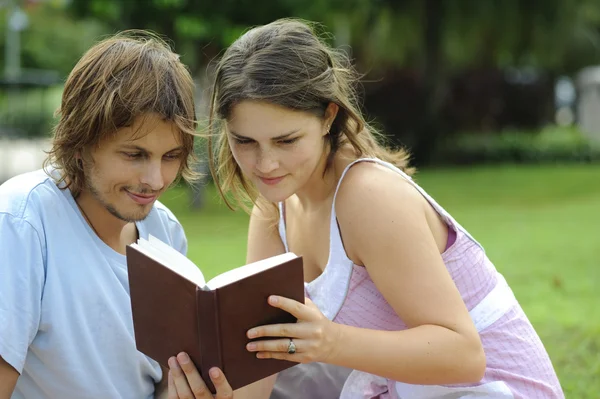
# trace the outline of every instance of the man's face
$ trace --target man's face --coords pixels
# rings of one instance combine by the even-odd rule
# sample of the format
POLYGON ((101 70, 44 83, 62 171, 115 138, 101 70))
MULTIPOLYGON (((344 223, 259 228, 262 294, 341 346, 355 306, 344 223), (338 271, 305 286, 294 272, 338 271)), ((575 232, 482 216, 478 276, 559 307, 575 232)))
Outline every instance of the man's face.
POLYGON ((184 151, 181 145, 180 132, 173 122, 167 122, 152 114, 137 118, 132 126, 119 129, 113 136, 100 142, 97 148, 91 151, 92 164, 85 167, 86 186, 84 190, 112 215, 125 222, 133 222, 142 220, 149 214, 155 201, 170 185, 178 175, 183 161, 184 151))

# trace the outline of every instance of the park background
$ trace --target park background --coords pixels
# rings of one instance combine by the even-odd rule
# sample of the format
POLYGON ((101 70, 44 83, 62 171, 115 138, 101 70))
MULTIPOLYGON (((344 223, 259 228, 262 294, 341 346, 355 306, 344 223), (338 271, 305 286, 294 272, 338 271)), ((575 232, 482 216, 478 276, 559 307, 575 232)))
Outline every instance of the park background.
MULTIPOLYGON (((132 28, 150 29, 168 38, 196 79, 198 116, 202 119, 206 116, 211 67, 224 48, 250 27, 282 17, 298 17, 321 23, 329 43, 347 51, 364 77, 360 92, 364 111, 386 133, 391 144, 407 146, 419 171, 415 179, 486 247, 488 255, 508 281, 547 348, 568 398, 600 398, 600 158, 600 0, 548 0, 536 3, 526 0, 311 0, 230 0, 208 1, 176 0, 0 0, 0 183, 17 174, 41 167, 65 79, 77 60, 90 45, 109 34, 132 28)), ((190 245, 189 257, 210 277, 244 263, 248 217, 242 211, 232 212, 219 199, 208 175, 196 188, 181 185, 170 190, 162 199, 176 214, 186 229, 190 245)))

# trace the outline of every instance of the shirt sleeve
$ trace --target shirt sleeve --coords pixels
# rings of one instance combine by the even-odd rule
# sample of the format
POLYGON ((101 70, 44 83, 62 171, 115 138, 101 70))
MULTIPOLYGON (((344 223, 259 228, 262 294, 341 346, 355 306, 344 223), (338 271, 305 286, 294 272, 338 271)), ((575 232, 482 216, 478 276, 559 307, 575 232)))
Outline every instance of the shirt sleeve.
POLYGON ((45 277, 42 245, 37 231, 26 221, 8 214, 0 213, 0 356, 20 373, 22 372, 29 346, 33 340, 38 330, 41 311, 41 301, 45 277))
POLYGON ((187 255, 188 248, 188 244, 186 236, 184 230, 182 226, 179 222, 172 222, 170 227, 171 231, 171 235, 173 244, 172 246, 184 255, 188 256, 187 255))

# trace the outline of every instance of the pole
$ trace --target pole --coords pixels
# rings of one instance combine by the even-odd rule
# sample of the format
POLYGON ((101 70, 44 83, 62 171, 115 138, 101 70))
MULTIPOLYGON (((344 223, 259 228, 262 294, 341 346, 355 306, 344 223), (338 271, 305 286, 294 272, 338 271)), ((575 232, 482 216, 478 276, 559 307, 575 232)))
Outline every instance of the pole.
POLYGON ((14 80, 18 78, 21 72, 20 59, 20 49, 21 45, 20 40, 20 30, 17 21, 19 18, 19 9, 16 3, 16 0, 8 0, 7 11, 6 38, 5 51, 5 77, 9 80, 14 80))

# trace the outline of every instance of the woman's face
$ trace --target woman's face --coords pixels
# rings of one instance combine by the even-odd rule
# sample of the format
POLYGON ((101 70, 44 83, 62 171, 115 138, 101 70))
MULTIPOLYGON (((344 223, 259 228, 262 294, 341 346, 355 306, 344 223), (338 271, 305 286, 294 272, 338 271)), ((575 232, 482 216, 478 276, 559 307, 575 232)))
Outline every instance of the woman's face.
MULTIPOLYGON (((290 109, 264 102, 245 100, 234 106, 227 122, 228 141, 235 160, 246 177, 254 183, 263 197, 271 202, 280 202, 302 189, 313 175, 325 154, 324 136, 328 133, 331 117, 320 118, 310 113, 290 109)), ((326 114, 331 114, 330 108, 326 114)))

